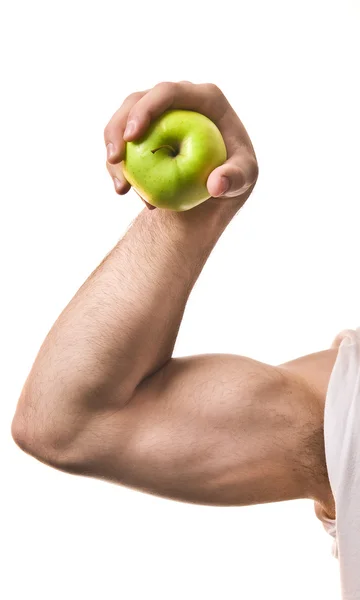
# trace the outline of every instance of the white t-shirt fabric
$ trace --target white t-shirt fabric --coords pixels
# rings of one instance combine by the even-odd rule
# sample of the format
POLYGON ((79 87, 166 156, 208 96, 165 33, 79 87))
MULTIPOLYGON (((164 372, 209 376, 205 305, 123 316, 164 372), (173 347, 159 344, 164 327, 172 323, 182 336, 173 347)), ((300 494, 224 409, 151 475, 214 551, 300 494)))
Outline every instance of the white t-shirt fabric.
POLYGON ((326 460, 330 484, 335 501, 336 513, 336 520, 319 516, 327 532, 334 538, 332 552, 339 561, 342 596, 343 600, 360 600, 360 328, 353 330, 346 330, 339 335, 341 339, 336 360, 330 377, 324 409, 324 432, 326 460))

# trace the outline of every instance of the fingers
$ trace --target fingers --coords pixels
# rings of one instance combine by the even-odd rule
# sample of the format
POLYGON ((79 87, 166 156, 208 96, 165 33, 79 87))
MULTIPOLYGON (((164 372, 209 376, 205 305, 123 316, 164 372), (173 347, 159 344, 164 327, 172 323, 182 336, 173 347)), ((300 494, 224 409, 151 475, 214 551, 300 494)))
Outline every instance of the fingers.
POLYGON ((112 164, 120 163, 124 159, 125 143, 123 137, 129 112, 134 104, 147 93, 146 91, 134 93, 127 97, 120 108, 118 109, 109 122, 104 131, 104 136, 107 152, 107 161, 112 164))
POLYGON ((200 112, 210 118, 219 128, 225 140, 229 155, 234 153, 239 144, 251 148, 251 142, 244 127, 222 92, 216 85, 207 83, 203 84, 196 84, 186 81, 182 81, 178 83, 166 82, 158 84, 150 90, 135 93, 128 96, 120 108, 113 116, 103 132, 107 149, 107 161, 113 165, 124 159, 125 142, 135 140, 145 133, 151 122, 157 117, 170 108, 186 109, 200 112))
POLYGON ((213 84, 193 84, 187 81, 183 81, 178 83, 166 82, 158 84, 136 102, 129 111, 126 128, 124 132, 124 141, 132 141, 143 135, 153 120, 170 108, 186 109, 200 112, 208 117, 216 123, 221 120, 229 105, 225 97, 219 89, 213 84))
POLYGON ((239 196, 246 192, 256 181, 258 172, 256 161, 253 156, 246 151, 239 151, 229 158, 224 164, 212 171, 207 181, 207 188, 211 197, 218 197, 222 196, 233 197, 239 196))
POLYGON ((122 195, 126 194, 130 190, 131 186, 127 181, 124 176, 121 163, 114 165, 108 162, 107 161, 106 166, 108 171, 113 180, 115 190, 117 194, 122 195))
MULTIPOLYGON (((126 194, 131 188, 130 184, 126 181, 122 168, 122 163, 120 163, 113 165, 107 161, 106 166, 108 171, 113 180, 114 187, 117 194, 122 195, 126 194)), ((151 205, 147 202, 138 194, 141 199, 145 204, 148 209, 151 210, 155 209, 156 207, 151 205)))
POLYGON ((131 188, 122 174, 122 169, 114 171, 109 166, 119 166, 124 157, 126 142, 136 140, 145 133, 151 122, 167 110, 173 108, 192 110, 199 112, 210 118, 218 127, 224 139, 226 145, 228 160, 210 174, 207 183, 209 194, 214 197, 226 196, 233 197, 241 195, 251 188, 255 184, 258 173, 257 162, 252 144, 245 128, 236 113, 219 88, 213 84, 196 84, 186 81, 176 83, 168 82, 160 83, 150 90, 132 94, 126 99, 121 107, 113 116, 106 128, 104 134, 108 157, 108 169, 113 179, 117 194, 125 194, 131 188))

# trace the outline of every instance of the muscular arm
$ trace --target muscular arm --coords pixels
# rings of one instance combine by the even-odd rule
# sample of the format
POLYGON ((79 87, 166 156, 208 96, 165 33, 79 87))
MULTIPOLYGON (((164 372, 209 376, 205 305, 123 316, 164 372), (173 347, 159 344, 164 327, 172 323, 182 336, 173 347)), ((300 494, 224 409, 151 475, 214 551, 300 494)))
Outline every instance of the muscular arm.
MULTIPOLYGON (((84 284, 58 319, 44 342, 22 392, 13 423, 13 436, 21 447, 41 460, 66 471, 102 478, 179 500, 215 504, 243 504, 312 496, 308 471, 317 467, 316 458, 300 451, 306 438, 321 428, 321 409, 316 393, 300 375, 238 356, 202 356, 178 359, 170 358, 188 296, 211 250, 231 219, 248 197, 256 179, 256 163, 248 136, 231 107, 216 89, 186 83, 167 91, 163 88, 138 97, 129 114, 129 98, 114 126, 123 135, 125 121, 136 120, 138 133, 148 125, 148 118, 174 104, 206 113, 217 122, 226 140, 229 160, 210 175, 208 187, 213 195, 221 195, 222 178, 227 177, 231 187, 221 199, 212 199, 186 213, 144 210, 123 238, 84 284)), ((110 173, 117 178, 116 189, 120 193, 128 188, 119 168, 123 150, 120 141, 110 152, 110 173)))

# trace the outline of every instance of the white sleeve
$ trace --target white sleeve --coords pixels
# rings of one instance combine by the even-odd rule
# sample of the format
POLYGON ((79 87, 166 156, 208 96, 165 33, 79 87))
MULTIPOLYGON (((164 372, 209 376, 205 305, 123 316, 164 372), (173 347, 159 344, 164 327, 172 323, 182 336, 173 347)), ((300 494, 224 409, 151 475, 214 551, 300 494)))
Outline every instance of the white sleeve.
POLYGON ((360 329, 346 331, 339 347, 338 353, 329 383, 325 405, 324 418, 324 435, 326 460, 330 484, 335 501, 336 513, 336 522, 330 519, 322 518, 325 529, 334 537, 333 553, 339 560, 342 590, 344 600, 360 600, 360 329))

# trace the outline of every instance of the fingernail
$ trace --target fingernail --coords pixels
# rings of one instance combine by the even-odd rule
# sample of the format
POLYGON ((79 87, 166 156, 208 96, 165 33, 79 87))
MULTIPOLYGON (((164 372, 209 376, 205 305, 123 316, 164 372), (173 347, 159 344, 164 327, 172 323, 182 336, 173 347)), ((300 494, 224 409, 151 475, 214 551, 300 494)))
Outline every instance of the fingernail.
POLYGON ((121 183, 119 179, 115 177, 113 180, 116 191, 118 191, 121 187, 121 183))
POLYGON ((110 160, 114 154, 115 152, 114 146, 111 142, 109 143, 108 143, 106 147, 107 155, 107 159, 110 160))
POLYGON ((136 128, 136 124, 135 121, 129 121, 124 132, 124 137, 130 137, 134 133, 136 128))
POLYGON ((229 177, 223 176, 221 178, 221 191, 220 195, 222 195, 226 193, 229 190, 230 186, 230 182, 228 178, 229 177))

